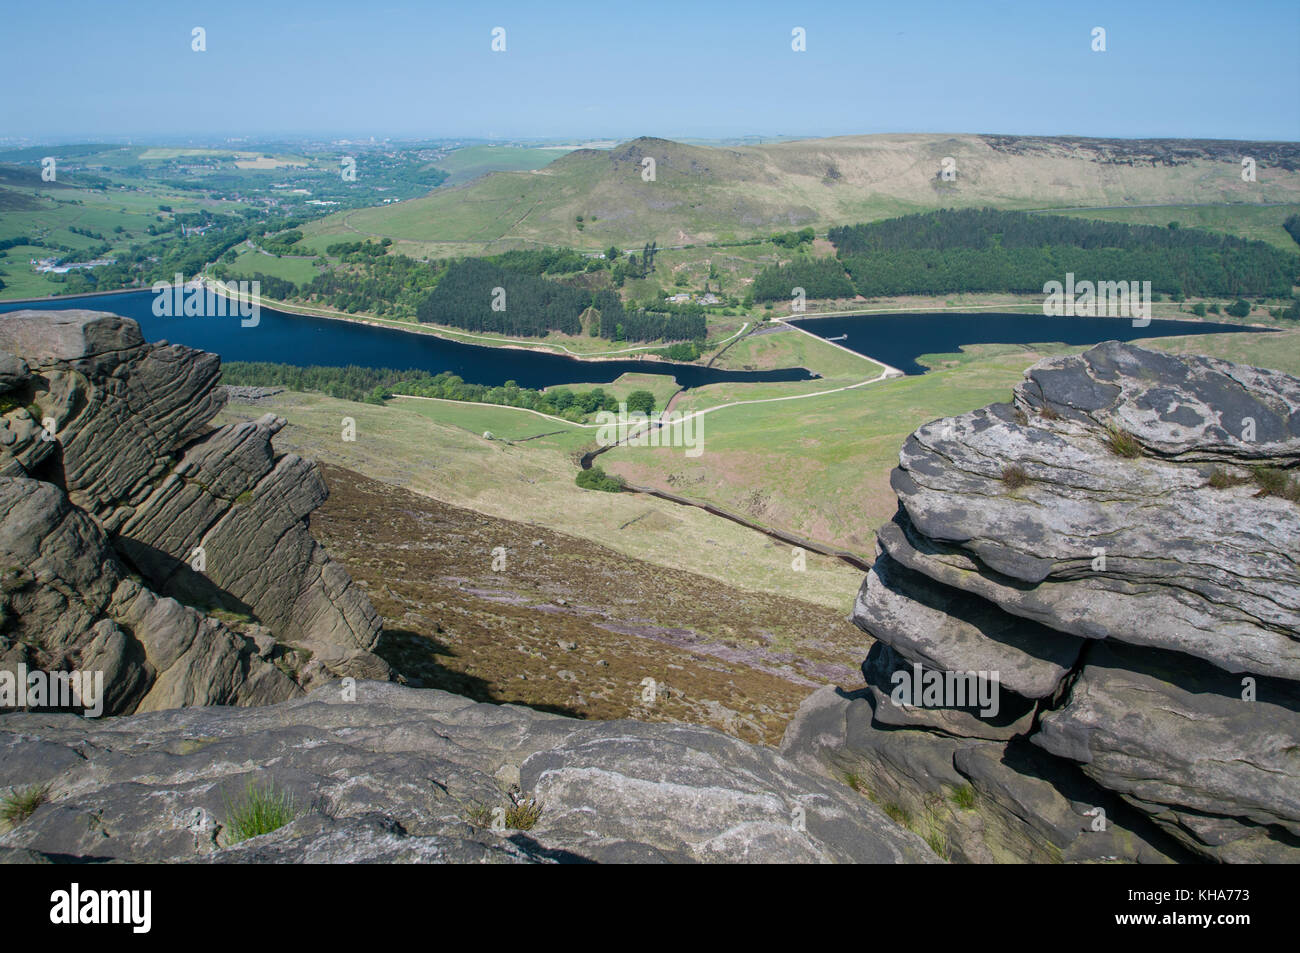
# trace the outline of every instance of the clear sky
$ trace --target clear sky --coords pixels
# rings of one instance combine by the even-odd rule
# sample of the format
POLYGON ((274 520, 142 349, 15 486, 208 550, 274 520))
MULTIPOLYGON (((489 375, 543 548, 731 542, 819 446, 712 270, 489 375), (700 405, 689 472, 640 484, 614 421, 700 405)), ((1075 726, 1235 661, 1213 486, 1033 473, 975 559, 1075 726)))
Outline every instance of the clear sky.
POLYGON ((661 136, 666 138, 914 132, 951 132, 1300 140, 1300 2, 1296 0, 1131 0, 1098 2, 935 0, 728 3, 620 0, 593 3, 357 0, 188 2, 184 0, 5 0, 0 7, 0 58, 8 82, 0 100, 0 136, 42 138, 325 134, 343 136, 544 138, 661 136), (491 30, 506 28, 506 52, 491 51, 491 30), (207 52, 191 50, 192 28, 206 29, 207 52), (1106 29, 1106 53, 1092 51, 1092 28, 1106 29), (792 28, 806 29, 806 52, 791 50, 792 28))

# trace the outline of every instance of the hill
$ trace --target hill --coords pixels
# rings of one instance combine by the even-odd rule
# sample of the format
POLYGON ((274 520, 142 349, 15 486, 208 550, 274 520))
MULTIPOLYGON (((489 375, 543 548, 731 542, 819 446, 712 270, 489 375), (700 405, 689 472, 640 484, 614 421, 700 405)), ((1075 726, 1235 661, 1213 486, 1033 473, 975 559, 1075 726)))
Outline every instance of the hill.
POLYGON ((819 230, 939 207, 992 207, 1015 209, 1242 203, 1248 205, 1300 202, 1300 144, 1194 140, 1114 140, 966 135, 896 134, 804 140, 750 146, 710 147, 642 137, 608 150, 578 149, 537 170, 493 173, 471 183, 392 206, 341 212, 311 226, 308 235, 367 234, 426 244, 555 243, 596 250, 657 240, 662 246, 735 240, 808 224, 819 230), (1242 157, 1256 160, 1256 182, 1242 181, 1242 157), (954 160, 955 180, 943 180, 940 165, 947 156, 954 160), (646 158, 654 160, 654 181, 643 180, 646 158))

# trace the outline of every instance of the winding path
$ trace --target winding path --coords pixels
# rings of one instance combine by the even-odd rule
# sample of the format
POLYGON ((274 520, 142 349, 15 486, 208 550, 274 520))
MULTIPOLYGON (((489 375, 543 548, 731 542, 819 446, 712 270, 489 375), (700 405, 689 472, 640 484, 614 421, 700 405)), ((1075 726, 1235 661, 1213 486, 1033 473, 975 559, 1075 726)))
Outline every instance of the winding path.
MULTIPOLYGON (((810 393, 767 398, 732 401, 676 416, 667 425, 674 426, 703 415, 732 407, 812 398, 855 389, 895 377, 904 376, 902 372, 882 364, 886 369, 875 377, 855 383, 810 393)), ((465 406, 477 406, 525 412, 575 428, 588 429, 598 429, 608 425, 593 423, 579 423, 528 408, 485 402, 465 401, 414 395, 394 394, 392 398, 434 401, 465 406)), ((612 449, 622 444, 612 444, 598 452, 612 449)), ((640 434, 641 429, 629 434, 628 439, 640 434)), ((874 359, 867 359, 879 364, 874 359)), ((652 425, 646 424, 647 430, 652 425)))
MULTIPOLYGON (((655 497, 680 505, 693 507, 738 524, 784 543, 839 560, 864 571, 870 568, 870 560, 854 553, 830 547, 774 527, 768 527, 754 522, 737 513, 712 503, 694 500, 652 487, 624 483, 625 490, 655 497)), ((676 417, 667 424, 673 426, 704 415, 732 407, 813 398, 855 389, 903 375, 900 371, 864 355, 857 355, 883 368, 877 376, 859 382, 811 393, 726 402, 676 417)), ((578 423, 530 409, 482 402, 474 402, 408 395, 393 395, 398 398, 436 401, 448 403, 511 409, 525 412, 575 428, 586 429, 600 428, 608 425, 578 423)), ((664 422, 648 423, 620 441, 584 454, 580 461, 581 470, 589 469, 596 456, 622 445, 633 438, 653 428, 663 428, 664 422)))

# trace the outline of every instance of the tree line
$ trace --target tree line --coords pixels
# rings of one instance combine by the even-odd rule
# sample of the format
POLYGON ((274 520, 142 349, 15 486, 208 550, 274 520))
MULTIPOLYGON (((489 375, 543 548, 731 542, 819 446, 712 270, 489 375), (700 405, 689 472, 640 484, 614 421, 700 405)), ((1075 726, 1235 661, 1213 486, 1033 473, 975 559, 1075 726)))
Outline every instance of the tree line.
POLYGON ((858 293, 867 296, 967 292, 1040 292, 1047 281, 1060 280, 1067 271, 1092 280, 1150 280, 1154 291, 1179 295, 1289 295, 1300 268, 1300 257, 1262 242, 1196 229, 1125 224, 988 209, 939 210, 861 225, 832 228, 828 234, 858 293))
POLYGON ((846 274, 843 263, 835 258, 814 258, 801 256, 786 264, 768 267, 762 270, 753 282, 752 293, 755 301, 790 300, 794 288, 800 287, 804 289, 806 297, 823 299, 853 297, 856 292, 854 285, 846 274))
POLYGON ((260 362, 222 361, 222 384, 242 386, 281 386, 291 390, 316 392, 340 399, 359 401, 376 396, 380 399, 385 391, 397 382, 410 378, 415 372, 408 370, 383 369, 355 366, 338 367, 310 366, 303 367, 282 363, 260 362))
POLYGON ((415 314, 420 302, 437 283, 440 272, 438 266, 425 263, 404 255, 372 255, 368 249, 348 253, 347 262, 360 265, 357 271, 330 269, 318 274, 308 283, 299 287, 297 294, 305 299, 327 305, 348 313, 367 312, 382 316, 408 317, 415 314))
POLYGON ((806 227, 799 230, 772 234, 770 241, 779 246, 788 249, 796 249, 803 245, 812 243, 816 237, 813 227, 806 227))
POLYGON ((579 317, 591 302, 590 292, 529 275, 507 271, 497 264, 479 259, 465 259, 450 266, 433 289, 417 306, 416 316, 419 321, 440 323, 477 332, 493 332, 523 337, 543 336, 552 330, 576 336, 583 331, 579 317))
POLYGON ((1220 254, 1208 249, 1085 249, 1062 246, 1040 248, 1000 249, 913 249, 844 257, 844 264, 859 294, 868 297, 914 294, 947 294, 965 292, 999 292, 1040 293, 1048 281, 1061 281, 1068 272, 1080 280, 1151 280, 1153 292, 1182 296, 1289 295, 1296 270, 1277 261, 1251 252, 1220 254))
POLYGON ((567 274, 586 270, 593 260, 587 258, 578 252, 568 248, 550 248, 546 249, 512 250, 483 259, 514 273, 535 276, 567 274))
MULTIPOLYGON (((601 387, 579 390, 566 386, 554 387, 544 391, 521 387, 514 380, 495 386, 467 383, 454 373, 444 372, 434 375, 421 373, 390 385, 389 393, 484 403, 523 408, 581 423, 589 416, 601 411, 618 412, 619 399, 601 387)), ((625 402, 630 412, 652 413, 655 405, 654 395, 648 391, 638 390, 630 393, 625 402)))
MULTIPOLYGON (((684 346, 670 345, 672 360, 692 360, 698 357, 698 344, 708 336, 704 307, 694 303, 678 305, 660 302, 641 308, 625 307, 617 293, 607 289, 596 292, 555 280, 548 276, 604 266, 567 248, 513 251, 486 258, 424 261, 389 253, 390 240, 334 243, 326 251, 351 267, 325 270, 304 285, 259 273, 248 276, 261 282, 263 295, 276 300, 296 300, 328 306, 349 313, 363 312, 443 324, 474 332, 489 332, 522 337, 543 336, 551 331, 575 335, 585 333, 617 341, 676 341, 684 346)), ((211 268, 213 276, 223 279, 234 277, 223 262, 211 268)))
MULTIPOLYGON (((599 314, 599 336, 615 341, 647 341, 662 340, 682 342, 695 342, 696 353, 707 334, 707 323, 701 306, 692 304, 677 306, 666 304, 661 305, 662 310, 627 309, 617 294, 605 288, 592 297, 592 306, 599 314)), ((680 358, 685 349, 677 349, 674 353, 680 358)))
POLYGON ((588 322, 587 333, 615 340, 647 341, 660 340, 674 341, 703 340, 707 333, 706 321, 702 313, 653 312, 626 309, 616 293, 606 289, 595 293, 532 275, 509 271, 490 260, 467 259, 452 263, 416 308, 416 318, 422 322, 435 322, 477 332, 492 332, 524 337, 543 336, 552 330, 576 336, 584 331, 582 317, 591 307, 599 312, 599 322, 588 322))
MULTIPOLYGON (((316 392, 340 399, 381 404, 385 397, 397 394, 520 407, 578 422, 599 411, 618 412, 619 399, 600 386, 581 390, 570 387, 555 387, 545 391, 521 387, 513 380, 497 386, 469 383, 450 371, 433 374, 423 370, 359 367, 301 366, 268 362, 231 362, 222 364, 222 384, 241 386, 281 386, 290 390, 316 392)), ((654 394, 639 389, 629 394, 626 400, 629 412, 652 413, 655 406, 654 394)))

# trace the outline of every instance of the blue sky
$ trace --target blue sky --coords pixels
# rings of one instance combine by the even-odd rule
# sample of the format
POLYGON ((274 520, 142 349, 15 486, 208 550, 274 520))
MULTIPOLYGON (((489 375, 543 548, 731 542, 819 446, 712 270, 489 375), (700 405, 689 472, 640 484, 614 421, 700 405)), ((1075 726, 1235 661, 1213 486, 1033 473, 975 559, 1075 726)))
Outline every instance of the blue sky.
POLYGON ((0 59, 16 96, 0 96, 0 136, 56 138, 310 134, 411 137, 716 137, 912 132, 962 132, 1300 140, 1300 2, 1289 0, 1074 2, 741 2, 464 3, 414 2, 155 2, 151 0, 11 3, 0 12, 0 59), (505 27, 507 52, 491 52, 491 29, 505 27), (791 29, 806 28, 807 52, 791 51, 791 29), (1106 28, 1107 52, 1091 51, 1091 30, 1106 28), (191 29, 207 31, 207 52, 191 51, 191 29))

